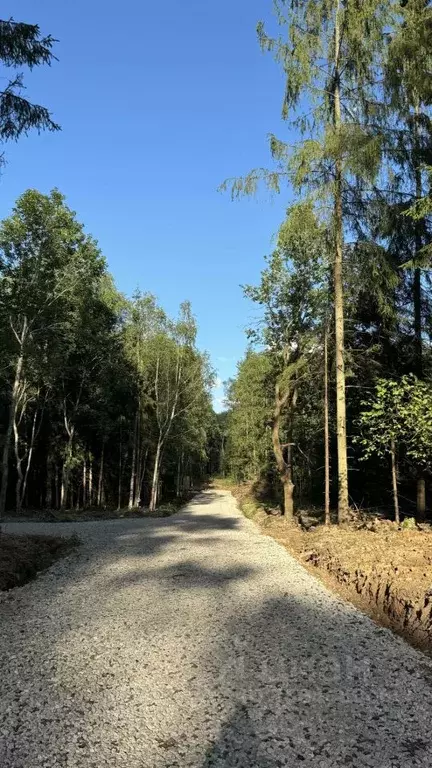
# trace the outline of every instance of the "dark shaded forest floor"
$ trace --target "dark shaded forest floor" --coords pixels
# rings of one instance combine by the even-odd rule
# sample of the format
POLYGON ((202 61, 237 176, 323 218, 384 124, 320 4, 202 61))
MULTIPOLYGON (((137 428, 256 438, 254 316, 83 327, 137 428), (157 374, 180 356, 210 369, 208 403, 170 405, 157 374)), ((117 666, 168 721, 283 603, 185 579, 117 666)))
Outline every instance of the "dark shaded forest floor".
POLYGON ((194 491, 160 504, 154 512, 150 512, 147 507, 138 507, 130 509, 126 507, 119 509, 102 506, 101 507, 71 508, 62 510, 56 509, 35 509, 25 510, 18 515, 12 511, 8 512, 4 519, 5 522, 78 522, 104 520, 129 519, 147 517, 156 518, 167 517, 175 513, 195 495, 196 491, 194 491))
POLYGON ((309 526, 312 517, 304 512, 300 517, 309 529, 299 525, 289 526, 281 516, 274 515, 263 503, 258 501, 250 485, 236 485, 224 480, 216 480, 216 487, 229 489, 238 501, 245 515, 255 521, 264 533, 278 541, 310 571, 329 587, 364 611, 377 622, 392 629, 414 645, 432 654, 432 529, 426 525, 420 529, 402 528, 389 521, 372 520, 362 525, 358 520, 351 528, 341 529, 334 525, 327 528, 321 524, 309 526))
POLYGON ((53 536, 33 535, 20 535, 0 533, 0 591, 5 591, 17 586, 21 586, 36 577, 38 573, 50 567, 54 562, 70 553, 79 543, 78 539, 74 537, 65 538, 53 536))

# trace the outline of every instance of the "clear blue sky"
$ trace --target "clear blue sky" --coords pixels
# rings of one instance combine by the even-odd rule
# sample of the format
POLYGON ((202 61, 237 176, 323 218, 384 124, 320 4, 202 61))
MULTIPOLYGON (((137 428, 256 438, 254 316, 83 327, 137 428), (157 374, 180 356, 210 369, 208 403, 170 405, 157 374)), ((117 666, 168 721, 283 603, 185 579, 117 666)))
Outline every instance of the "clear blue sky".
POLYGON ((68 202, 98 241, 120 290, 130 294, 136 286, 155 293, 166 310, 174 314, 181 300, 190 299, 199 323, 199 346, 209 351, 221 381, 232 375, 245 347, 244 329, 254 312, 242 295, 240 284, 257 281, 265 254, 269 252, 287 201, 286 195, 273 201, 265 191, 256 199, 234 203, 216 191, 221 180, 270 163, 265 136, 273 130, 280 135, 281 76, 275 63, 259 51, 255 31, 257 20, 271 18, 271 0, 166 0, 159 2, 124 0, 121 5, 100 0, 55 1, 11 0, 3 4, 2 17, 38 23, 43 31, 59 39, 56 50, 59 61, 50 68, 41 68, 26 76, 28 98, 48 106, 62 127, 61 134, 34 135, 6 148, 8 164, 1 180, 0 217, 8 214, 16 197, 31 186, 45 192, 56 186, 66 195, 68 202))

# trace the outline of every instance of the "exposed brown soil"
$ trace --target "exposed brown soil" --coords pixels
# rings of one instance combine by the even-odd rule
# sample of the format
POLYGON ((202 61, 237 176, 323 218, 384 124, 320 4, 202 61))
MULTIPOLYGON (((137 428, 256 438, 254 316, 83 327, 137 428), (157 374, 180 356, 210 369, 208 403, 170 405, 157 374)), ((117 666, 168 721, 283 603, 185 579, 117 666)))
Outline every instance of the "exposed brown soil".
POLYGON ((69 553, 80 542, 74 537, 66 538, 50 536, 34 535, 20 535, 0 533, 0 591, 8 590, 22 585, 36 577, 39 572, 47 568, 55 561, 69 553))
POLYGON ((249 486, 227 486, 235 496, 246 515, 255 521, 266 535, 270 535, 284 546, 308 569, 344 598, 358 606, 375 620, 402 635, 410 642, 428 652, 432 652, 432 530, 425 525, 421 530, 400 528, 391 522, 376 519, 367 523, 357 520, 348 528, 341 529, 337 526, 310 525, 310 518, 305 514, 307 531, 300 525, 288 526, 282 517, 272 514, 272 510, 266 509, 256 501, 249 486))

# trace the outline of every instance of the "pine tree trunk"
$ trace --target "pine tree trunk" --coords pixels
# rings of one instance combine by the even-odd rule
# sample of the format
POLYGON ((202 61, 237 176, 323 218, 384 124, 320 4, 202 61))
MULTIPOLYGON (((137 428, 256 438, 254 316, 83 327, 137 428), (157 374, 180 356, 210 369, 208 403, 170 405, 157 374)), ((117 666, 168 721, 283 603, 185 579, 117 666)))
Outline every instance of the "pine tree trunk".
POLYGON ((8 420, 4 443, 2 458, 2 480, 0 494, 0 520, 4 515, 6 504, 6 497, 8 484, 9 464, 9 455, 11 436, 15 420, 19 390, 23 365, 23 354, 22 349, 18 357, 15 371, 15 375, 10 404, 8 420))
POLYGON ((330 516, 330 455, 329 432, 329 403, 328 380, 328 328, 326 326, 324 338, 324 432, 325 454, 325 524, 329 526, 331 521, 330 516))
MULTIPOLYGON (((344 349, 345 342, 344 333, 344 300, 343 277, 343 245, 344 241, 343 226, 343 169, 342 158, 337 158, 335 166, 334 224, 335 228, 335 253, 333 277, 334 281, 336 369, 336 421, 338 464, 338 523, 344 523, 347 519, 349 508, 346 416, 345 370, 344 349)), ((336 134, 340 132, 341 124, 340 78, 339 69, 340 43, 340 2, 337 0, 336 9, 335 34, 335 64, 334 87, 334 123, 336 134)))
POLYGON ((150 503, 149 508, 152 513, 157 508, 159 482, 160 468, 162 445, 161 436, 159 438, 156 451, 154 467, 152 483, 150 503))
POLYGON ((399 501, 398 496, 398 477, 396 457, 396 449, 395 442, 393 439, 391 442, 391 458, 392 480, 393 499, 394 505, 394 510, 395 522, 400 523, 399 501))

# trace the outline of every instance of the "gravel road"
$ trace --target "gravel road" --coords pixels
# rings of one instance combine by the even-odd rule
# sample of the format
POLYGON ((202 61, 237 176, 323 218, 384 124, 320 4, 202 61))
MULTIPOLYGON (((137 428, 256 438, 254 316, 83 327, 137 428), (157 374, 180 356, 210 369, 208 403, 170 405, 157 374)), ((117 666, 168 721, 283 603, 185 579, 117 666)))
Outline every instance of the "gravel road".
MULTIPOLYGON (((25 526, 26 530, 77 532, 85 544, 79 550, 41 575, 37 581, 0 597, 0 764, 2 768, 74 767, 85 768, 276 768, 280 766, 315 768, 362 767, 396 768, 432 765, 432 662, 328 592, 277 544, 241 516, 230 493, 208 490, 197 497, 179 514, 171 518, 25 526)), ((18 530, 18 525, 7 524, 5 530, 18 530)))

